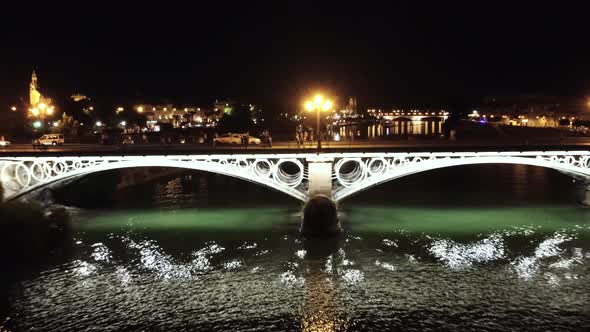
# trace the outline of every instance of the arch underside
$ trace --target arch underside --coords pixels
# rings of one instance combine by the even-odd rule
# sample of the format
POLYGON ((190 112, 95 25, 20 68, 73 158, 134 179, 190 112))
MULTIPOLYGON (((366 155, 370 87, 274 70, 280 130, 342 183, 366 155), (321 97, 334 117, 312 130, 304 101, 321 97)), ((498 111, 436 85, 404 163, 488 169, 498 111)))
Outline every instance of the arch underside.
POLYGON ((383 171, 378 174, 371 174, 367 172, 364 177, 352 185, 342 186, 335 177, 334 184, 333 199, 338 202, 353 195, 371 188, 383 183, 414 174, 420 173, 442 168, 458 166, 484 164, 514 164, 535 166, 553 169, 578 179, 590 180, 590 168, 588 168, 588 156, 583 160, 575 160, 570 164, 566 163, 559 159, 527 157, 500 156, 502 157, 480 157, 428 159, 414 163, 402 163, 398 165, 389 165, 383 171))
MULTIPOLYGON (((77 169, 69 170, 58 175, 52 176, 11 191, 9 185, 5 190, 5 200, 11 200, 18 199, 24 195, 51 185, 61 183, 90 174, 104 171, 129 168, 146 167, 166 167, 188 169, 202 171, 229 176, 264 186, 286 194, 299 200, 303 201, 307 201, 307 192, 304 181, 305 175, 303 170, 301 170, 301 177, 297 182, 289 184, 275 180, 276 174, 275 169, 277 165, 270 162, 268 174, 261 174, 253 169, 252 164, 240 165, 241 159, 236 163, 215 162, 209 161, 181 160, 163 160, 155 158, 145 158, 145 160, 139 159, 131 160, 103 162, 99 164, 82 167, 77 169)), ((2 180, 4 186, 8 180, 14 182, 14 179, 7 179, 2 168, 2 180)), ((5 162, 15 163, 14 160, 7 161, 3 160, 5 162)))

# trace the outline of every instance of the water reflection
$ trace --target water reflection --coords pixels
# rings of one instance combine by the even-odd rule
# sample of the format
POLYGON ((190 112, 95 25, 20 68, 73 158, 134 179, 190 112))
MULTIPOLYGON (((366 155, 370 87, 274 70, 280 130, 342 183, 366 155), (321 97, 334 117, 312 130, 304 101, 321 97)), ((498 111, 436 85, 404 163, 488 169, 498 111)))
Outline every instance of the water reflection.
POLYGON ((338 309, 339 305, 336 299, 336 291, 333 282, 333 255, 338 252, 341 242, 341 237, 323 240, 311 239, 304 240, 303 268, 304 272, 303 274, 305 293, 302 317, 302 331, 334 331, 343 329, 345 324, 344 320, 338 318, 338 309))
POLYGON ((572 183, 546 173, 525 172, 521 169, 493 167, 488 178, 480 179, 465 169, 459 173, 477 182, 459 189, 442 173, 421 183, 392 185, 390 192, 373 193, 369 205, 357 201, 344 204, 343 235, 331 241, 314 242, 302 239, 297 232, 299 217, 282 204, 268 205, 263 193, 234 184, 239 195, 231 198, 238 201, 254 200, 252 193, 261 195, 253 206, 227 208, 227 195, 210 194, 209 206, 191 205, 225 180, 218 177, 199 177, 162 180, 159 186, 142 187, 121 198, 127 204, 135 199, 147 204, 149 208, 81 213, 78 217, 75 252, 36 274, 11 285, 10 310, 0 318, 0 324, 12 330, 127 330, 295 330, 318 331, 347 330, 456 330, 467 329, 512 330, 516 329, 581 330, 589 324, 590 285, 587 272, 590 265, 590 211, 568 203, 574 195, 567 190, 572 183), (475 185, 484 188, 482 196, 460 193, 475 185), (427 187, 432 182, 440 184, 440 191, 427 187), (527 185, 527 193, 518 189, 527 185))
POLYGON ((22 284, 22 294, 12 298, 14 325, 24 330, 42 326, 78 330, 90 327, 158 326, 167 330, 188 326, 198 329, 270 327, 277 318, 293 329, 320 331, 403 328, 407 324, 421 321, 424 327, 437 328, 450 317, 458 317, 462 325, 478 318, 474 307, 490 321, 482 326, 520 327, 518 320, 532 312, 544 312, 542 318, 535 313, 535 318, 553 328, 570 329, 585 321, 578 318, 570 321, 559 319, 561 311, 581 312, 590 299, 586 271, 590 260, 587 238, 590 228, 586 226, 540 234, 535 227, 498 230, 489 234, 475 234, 469 238, 399 231, 384 233, 347 233, 331 241, 308 241, 291 232, 271 238, 268 232, 262 237, 245 234, 238 239, 229 234, 218 233, 215 241, 194 235, 188 240, 194 247, 177 251, 163 235, 152 233, 149 238, 135 231, 106 235, 97 242, 97 234, 81 233, 77 257, 22 284), (515 317, 504 308, 519 308, 515 317), (548 291, 560 286, 561 292, 548 291), (423 316, 414 317, 418 309, 423 316), (547 301, 555 305, 547 309, 547 301))
POLYGON ((393 120, 384 120, 371 124, 350 124, 338 126, 333 130, 337 133, 340 140, 348 139, 352 136, 356 137, 369 138, 392 136, 440 136, 443 132, 443 120, 436 118, 415 119, 407 118, 398 118, 393 120))

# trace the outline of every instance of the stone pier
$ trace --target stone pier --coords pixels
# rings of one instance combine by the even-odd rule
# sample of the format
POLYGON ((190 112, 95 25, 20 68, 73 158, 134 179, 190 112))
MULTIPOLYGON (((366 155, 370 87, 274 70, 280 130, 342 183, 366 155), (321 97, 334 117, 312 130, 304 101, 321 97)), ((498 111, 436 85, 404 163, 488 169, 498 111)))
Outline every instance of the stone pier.
POLYGON ((301 233, 308 238, 329 236, 340 233, 341 229, 337 214, 337 208, 335 203, 332 199, 332 180, 333 158, 327 158, 318 156, 307 158, 308 166, 308 187, 309 199, 305 204, 303 208, 303 215, 301 227, 301 233))

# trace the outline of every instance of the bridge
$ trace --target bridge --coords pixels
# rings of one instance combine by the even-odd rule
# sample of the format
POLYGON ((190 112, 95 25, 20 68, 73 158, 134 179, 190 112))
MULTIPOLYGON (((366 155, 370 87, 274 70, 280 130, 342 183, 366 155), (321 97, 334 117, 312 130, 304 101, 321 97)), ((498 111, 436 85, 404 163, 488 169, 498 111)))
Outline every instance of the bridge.
POLYGON ((221 151, 217 154, 206 153, 180 154, 145 153, 125 155, 114 153, 103 155, 89 153, 85 155, 75 155, 63 153, 13 154, 0 154, 0 179, 6 200, 16 199, 35 190, 64 182, 93 173, 117 169, 136 167, 172 167, 211 172, 245 180, 277 190, 304 202, 317 194, 323 194, 338 202, 371 187, 409 175, 445 167, 479 164, 522 164, 550 168, 584 181, 590 180, 590 151, 582 150, 481 151, 477 152, 464 151, 366 152, 329 150, 318 153, 291 151, 272 153, 268 150, 233 152, 221 151))

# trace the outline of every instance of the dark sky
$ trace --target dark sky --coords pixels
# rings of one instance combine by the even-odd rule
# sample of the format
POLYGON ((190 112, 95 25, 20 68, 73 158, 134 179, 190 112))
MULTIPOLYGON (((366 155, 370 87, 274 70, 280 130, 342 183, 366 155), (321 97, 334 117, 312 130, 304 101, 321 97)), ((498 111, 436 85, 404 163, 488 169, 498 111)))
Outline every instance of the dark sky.
POLYGON ((537 1, 488 2, 472 0, 468 6, 462 0, 449 7, 446 1, 406 1, 380 5, 358 0, 354 6, 343 1, 328 5, 298 1, 288 5, 259 2, 247 6, 221 1, 207 1, 208 5, 173 4, 169 1, 128 5, 116 5, 99 2, 92 6, 79 2, 72 5, 50 5, 34 9, 3 4, 0 13, 0 104, 10 103, 17 96, 26 96, 30 72, 34 67, 39 74, 42 90, 55 95, 68 95, 76 91, 93 97, 117 101, 164 102, 206 104, 217 98, 228 98, 257 103, 281 110, 295 108, 306 94, 321 89, 342 99, 354 94, 362 105, 463 105, 490 94, 540 93, 564 96, 581 96, 590 94, 590 13, 573 2, 553 2, 561 5, 550 6, 537 1))

